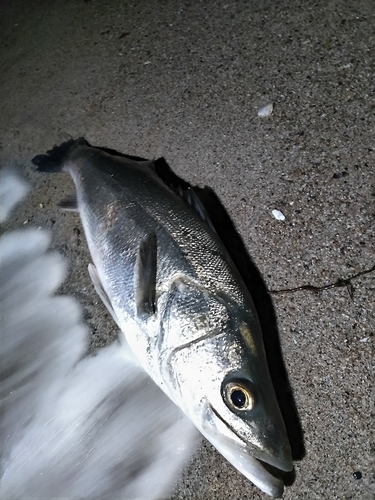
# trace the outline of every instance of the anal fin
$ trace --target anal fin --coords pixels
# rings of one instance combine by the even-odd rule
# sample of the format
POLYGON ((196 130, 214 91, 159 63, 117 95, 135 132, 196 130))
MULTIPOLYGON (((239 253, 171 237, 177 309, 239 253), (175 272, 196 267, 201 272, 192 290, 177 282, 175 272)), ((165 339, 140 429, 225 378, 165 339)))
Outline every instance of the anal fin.
POLYGON ((157 243, 156 234, 152 232, 142 240, 139 246, 135 269, 135 280, 134 284, 135 288, 135 293, 136 313, 138 317, 146 317, 154 314, 156 310, 156 281, 157 259, 157 243))
POLYGON ((68 196, 64 199, 58 203, 58 207, 62 210, 66 211, 70 211, 77 212, 78 210, 78 202, 76 193, 73 194, 68 196))

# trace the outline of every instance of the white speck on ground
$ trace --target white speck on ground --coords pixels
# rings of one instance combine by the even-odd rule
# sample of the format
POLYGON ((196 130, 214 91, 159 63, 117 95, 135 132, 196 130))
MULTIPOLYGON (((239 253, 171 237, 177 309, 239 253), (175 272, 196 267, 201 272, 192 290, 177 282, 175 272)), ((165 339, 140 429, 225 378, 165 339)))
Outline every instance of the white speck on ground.
POLYGON ((280 211, 276 209, 274 209, 273 211, 272 209, 272 214, 275 218, 276 219, 280 221, 284 221, 285 219, 285 215, 280 211))
POLYGON ((274 103, 270 103, 259 109, 258 113, 258 117, 266 117, 270 116, 273 112, 274 105, 272 104, 274 103))

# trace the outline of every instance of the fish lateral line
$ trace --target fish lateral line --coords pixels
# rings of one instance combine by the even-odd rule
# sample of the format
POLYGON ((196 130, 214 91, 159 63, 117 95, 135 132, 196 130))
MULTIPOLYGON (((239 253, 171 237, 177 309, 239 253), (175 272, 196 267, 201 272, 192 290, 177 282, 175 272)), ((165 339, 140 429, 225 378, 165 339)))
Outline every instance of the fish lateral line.
POLYGON ((371 273, 375 270, 375 264, 372 268, 362 271, 351 276, 347 278, 342 278, 338 279, 335 283, 331 283, 326 285, 319 286, 311 285, 312 284, 297 286, 299 287, 281 289, 279 290, 269 290, 269 293, 274 295, 279 294, 288 293, 292 293, 304 290, 311 291, 317 294, 325 290, 335 288, 339 288, 346 287, 351 299, 355 298, 354 297, 354 288, 351 282, 352 280, 364 275, 371 273))

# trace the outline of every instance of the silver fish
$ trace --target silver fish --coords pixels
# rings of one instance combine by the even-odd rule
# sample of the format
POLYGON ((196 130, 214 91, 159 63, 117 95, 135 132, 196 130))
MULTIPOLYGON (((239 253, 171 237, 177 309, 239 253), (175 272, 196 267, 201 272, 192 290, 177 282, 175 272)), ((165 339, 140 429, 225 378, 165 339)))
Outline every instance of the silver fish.
POLYGON ((97 291, 125 336, 126 340, 139 362, 152 378, 227 460, 264 492, 274 497, 282 496, 284 484, 264 467, 262 461, 284 471, 293 470, 291 450, 268 370, 259 322, 251 296, 223 244, 215 232, 203 207, 192 190, 187 191, 190 204, 165 184, 155 172, 153 161, 137 161, 128 157, 116 156, 89 145, 82 139, 65 143, 32 160, 40 171, 68 171, 73 178, 77 195, 63 203, 62 208, 79 210, 94 265, 89 266, 90 275, 97 291))

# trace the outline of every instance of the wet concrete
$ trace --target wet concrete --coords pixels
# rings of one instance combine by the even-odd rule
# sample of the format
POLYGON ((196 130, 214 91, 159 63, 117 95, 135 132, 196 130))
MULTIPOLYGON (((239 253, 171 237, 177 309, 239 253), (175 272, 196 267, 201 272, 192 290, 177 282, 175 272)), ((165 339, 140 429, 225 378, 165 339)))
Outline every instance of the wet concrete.
MULTIPOLYGON (((375 177, 375 4, 370 0, 359 1, 351 5, 344 1, 166 2, 42 1, 3 0, 0 19, 0 132, 2 165, 20 163, 34 189, 26 203, 20 206, 9 227, 35 226, 53 229, 53 247, 68 258, 71 272, 62 290, 80 299, 91 332, 90 345, 93 350, 112 341, 116 329, 94 292, 87 273, 89 258, 80 221, 74 213, 60 213, 54 204, 73 191, 67 174, 48 176, 36 173, 30 165, 30 158, 71 137, 85 136, 91 143, 146 158, 164 156, 174 172, 195 186, 211 186, 240 234, 237 243, 224 232, 223 239, 245 247, 252 261, 246 280, 261 283, 252 290, 263 319, 264 333, 279 398, 291 436, 295 457, 295 480, 285 490, 284 499, 374 499, 374 434, 372 401, 374 353, 374 271, 358 275, 374 267, 375 177), (305 285, 326 285, 353 277, 351 287, 330 288, 317 293, 305 289, 286 294, 268 295, 265 290, 277 290, 305 285), (270 117, 257 117, 258 109, 272 101, 275 109, 270 117), (277 220, 271 213, 275 208, 285 214, 285 221, 277 220), (362 479, 354 479, 353 472, 361 471, 362 479)), ((178 483, 173 499, 223 499, 268 498, 238 473, 205 442, 178 483)), ((241 261, 246 274, 246 257, 241 261)))

